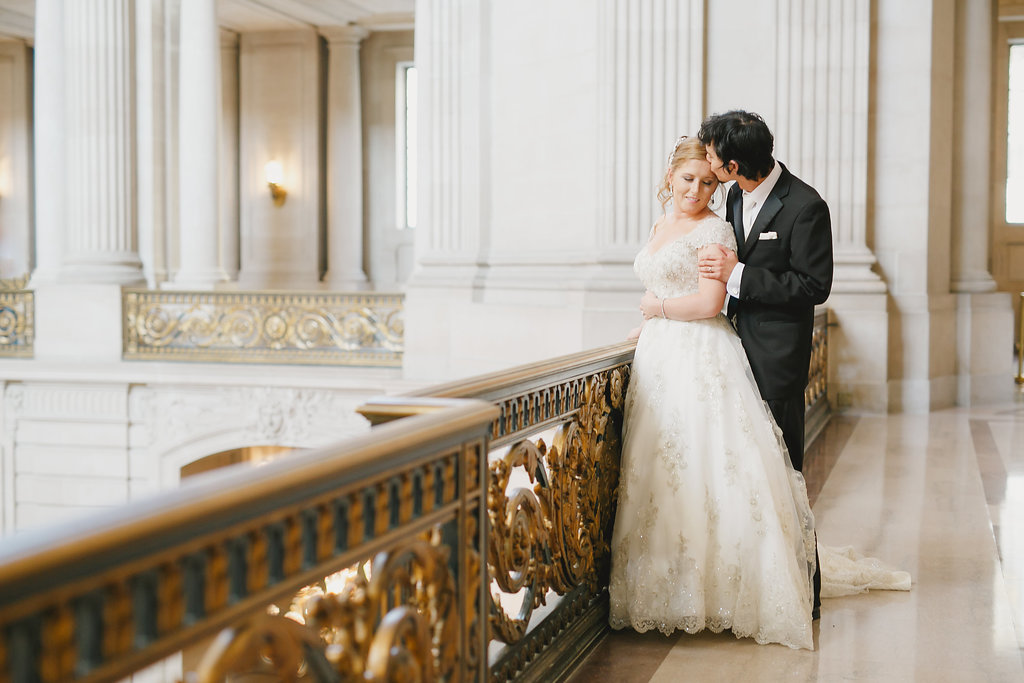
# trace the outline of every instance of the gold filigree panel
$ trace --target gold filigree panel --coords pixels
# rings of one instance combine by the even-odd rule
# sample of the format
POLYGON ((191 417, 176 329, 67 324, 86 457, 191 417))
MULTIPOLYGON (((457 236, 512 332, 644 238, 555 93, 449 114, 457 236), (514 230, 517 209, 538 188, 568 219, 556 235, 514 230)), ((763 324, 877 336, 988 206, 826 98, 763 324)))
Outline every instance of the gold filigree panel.
POLYGON ((828 353, 828 334, 827 311, 822 311, 815 316, 812 337, 812 349, 809 368, 809 377, 807 386, 805 390, 805 407, 809 412, 822 401, 827 401, 828 353))
POLYGON ((403 296, 398 294, 295 292, 182 292, 127 289, 123 295, 124 333, 124 359, 167 360, 251 363, 285 363, 393 367, 400 367, 404 345, 403 296))
MULTIPOLYGON (((31 358, 33 354, 34 332, 34 294, 30 291, 0 287, 0 357, 16 357, 31 358)), ((23 286, 24 282, 19 281, 15 283, 23 286)))
POLYGON ((217 683, 239 676, 270 676, 279 681, 300 680, 306 672, 313 674, 313 680, 414 681, 457 680, 458 668, 459 619, 455 579, 449 568, 450 548, 443 545, 437 528, 425 538, 408 541, 347 572, 347 578, 336 593, 313 587, 297 599, 299 614, 259 614, 238 626, 224 630, 203 657, 198 673, 199 683, 217 683))
MULTIPOLYGON (((618 481, 623 406, 630 368, 622 366, 572 382, 572 389, 579 388, 579 405, 572 405, 567 420, 556 427, 550 448, 541 440, 522 439, 514 442, 505 455, 490 464, 487 511, 489 520, 488 573, 498 591, 492 592, 491 637, 512 645, 524 640, 534 608, 544 604, 548 591, 563 596, 583 587, 592 596, 603 591, 610 557, 610 539, 618 481), (500 595, 521 593, 522 599, 516 615, 506 613, 500 595), (524 469, 532 486, 509 486, 513 470, 524 469)), ((570 391, 559 396, 574 397, 575 391, 570 391)), ((515 651, 505 656, 519 657, 515 651)))

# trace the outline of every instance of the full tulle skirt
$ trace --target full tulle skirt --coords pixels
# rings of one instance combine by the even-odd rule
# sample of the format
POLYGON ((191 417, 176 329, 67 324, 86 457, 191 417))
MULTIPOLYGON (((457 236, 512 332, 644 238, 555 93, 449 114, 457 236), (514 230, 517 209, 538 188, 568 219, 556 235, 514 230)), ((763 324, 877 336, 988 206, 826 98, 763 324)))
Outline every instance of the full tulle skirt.
POLYGON ((811 617, 815 545, 813 520, 802 475, 792 469, 779 432, 753 382, 742 344, 723 315, 709 320, 686 322, 649 319, 638 341, 627 395, 618 506, 612 542, 610 625, 614 628, 687 632, 731 630, 737 637, 751 637, 759 643, 778 643, 794 648, 813 648, 811 617))

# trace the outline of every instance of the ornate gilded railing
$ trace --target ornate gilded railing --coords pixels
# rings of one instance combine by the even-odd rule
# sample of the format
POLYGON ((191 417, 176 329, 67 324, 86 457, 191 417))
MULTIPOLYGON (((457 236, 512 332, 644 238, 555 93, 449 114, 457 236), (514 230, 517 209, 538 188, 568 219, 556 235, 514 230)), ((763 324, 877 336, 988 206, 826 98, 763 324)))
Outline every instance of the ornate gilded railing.
POLYGON ((1018 362, 1017 372, 1015 376, 1015 382, 1018 384, 1024 384, 1024 291, 1018 296, 1018 337, 1015 345, 1017 350, 1018 362))
POLYGON ((810 445, 827 423, 830 416, 830 407, 828 396, 829 342, 828 336, 829 324, 829 310, 821 307, 815 313, 812 337, 812 350, 809 371, 809 380, 805 392, 805 442, 810 445))
POLYGON ((399 294, 304 292, 185 292, 137 289, 125 289, 123 296, 124 359, 256 363, 289 363, 400 367, 404 343, 403 296, 399 294))
POLYGON ((12 357, 31 358, 33 354, 34 332, 34 292, 25 289, 29 275, 14 279, 0 279, 0 357, 12 357))
MULTIPOLYGON (((607 581, 610 557, 610 542, 618 481, 622 415, 635 344, 625 343, 424 390, 418 397, 471 398, 492 401, 501 413, 492 426, 489 458, 487 566, 489 591, 490 677, 492 681, 525 680, 554 681, 571 670, 607 629, 607 581)), ((359 410, 376 424, 416 413, 421 407, 402 397, 366 405, 359 410)))
POLYGON ((301 671, 318 681, 481 680, 486 676, 484 565, 481 558, 486 552, 487 440, 497 409, 480 401, 433 401, 417 416, 382 428, 342 446, 285 458, 260 467, 233 466, 187 483, 179 490, 53 530, 0 540, 0 682, 117 680, 223 629, 195 672, 200 682, 224 681, 227 676, 262 673, 266 680, 295 680, 301 671), (324 578, 342 570, 341 591, 332 592, 324 578))
MULTIPOLYGON (((545 681, 562 679, 606 631, 609 548, 617 492, 623 410, 635 345, 625 343, 369 403, 359 410, 377 425, 371 433, 335 447, 284 458, 260 467, 240 465, 198 477, 179 490, 58 529, 0 541, 0 681, 114 681, 220 632, 193 673, 203 683, 255 672, 290 681, 301 671, 312 680, 545 681)), ((825 317, 816 324, 814 382, 827 378, 825 317)), ((817 406, 828 394, 819 383, 809 395, 817 406)))

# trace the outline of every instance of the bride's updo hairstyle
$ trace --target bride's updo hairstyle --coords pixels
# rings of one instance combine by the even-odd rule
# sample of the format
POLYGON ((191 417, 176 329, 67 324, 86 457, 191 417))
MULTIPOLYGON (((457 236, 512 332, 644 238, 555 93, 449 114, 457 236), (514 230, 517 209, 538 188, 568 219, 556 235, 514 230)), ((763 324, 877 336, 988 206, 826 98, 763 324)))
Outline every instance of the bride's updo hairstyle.
POLYGON ((706 161, 706 148, 696 136, 682 136, 677 142, 668 160, 668 166, 661 184, 658 189, 657 198, 664 211, 667 204, 672 198, 672 192, 670 184, 671 175, 684 163, 691 160, 697 160, 706 161))

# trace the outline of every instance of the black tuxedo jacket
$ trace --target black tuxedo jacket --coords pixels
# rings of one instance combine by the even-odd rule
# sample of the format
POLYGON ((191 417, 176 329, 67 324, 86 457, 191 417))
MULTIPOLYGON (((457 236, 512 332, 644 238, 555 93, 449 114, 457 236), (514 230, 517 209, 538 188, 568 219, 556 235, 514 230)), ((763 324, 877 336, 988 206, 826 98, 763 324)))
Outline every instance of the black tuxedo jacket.
POLYGON ((765 201, 747 238, 742 238, 742 191, 738 184, 733 185, 728 195, 727 218, 737 232, 738 258, 744 265, 738 302, 733 303, 737 330, 745 349, 763 399, 778 399, 801 395, 807 383, 815 305, 824 302, 829 295, 833 277, 832 233, 828 207, 815 190, 782 167, 781 177, 765 201))

